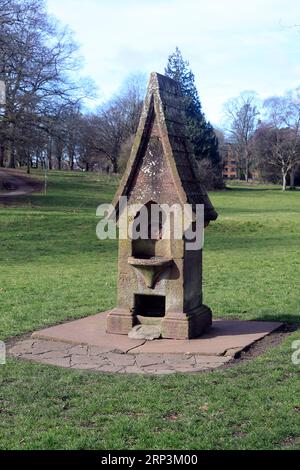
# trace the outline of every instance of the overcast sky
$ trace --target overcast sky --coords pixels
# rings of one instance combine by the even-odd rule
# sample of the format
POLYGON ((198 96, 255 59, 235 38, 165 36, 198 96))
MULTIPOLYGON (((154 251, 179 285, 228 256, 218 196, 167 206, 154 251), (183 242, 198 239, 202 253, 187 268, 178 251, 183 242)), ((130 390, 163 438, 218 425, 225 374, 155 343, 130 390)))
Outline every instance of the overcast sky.
POLYGON ((163 72, 168 56, 178 45, 184 56, 189 62, 194 73, 203 108, 207 116, 214 124, 218 124, 222 115, 222 105, 228 99, 237 95, 244 90, 255 90, 263 97, 281 93, 286 90, 300 85, 300 0, 81 0, 48 0, 49 11, 74 31, 75 37, 81 46, 81 53, 85 60, 84 73, 93 78, 99 88, 101 100, 109 98, 118 88, 128 74, 140 71, 148 74, 152 71, 163 72))

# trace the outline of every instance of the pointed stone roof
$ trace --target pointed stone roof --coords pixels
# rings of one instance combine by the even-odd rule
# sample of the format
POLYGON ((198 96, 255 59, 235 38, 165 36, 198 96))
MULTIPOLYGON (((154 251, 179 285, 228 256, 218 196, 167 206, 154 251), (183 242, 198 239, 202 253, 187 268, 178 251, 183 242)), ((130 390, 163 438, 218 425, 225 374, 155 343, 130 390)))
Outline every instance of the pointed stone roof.
POLYGON ((160 159, 166 158, 172 181, 172 192, 175 188, 178 201, 183 204, 189 202, 194 208, 196 204, 204 204, 205 222, 217 219, 217 214, 209 199, 206 191, 199 182, 198 166, 191 147, 187 133, 186 120, 183 99, 178 82, 157 73, 152 73, 150 79, 139 125, 126 170, 114 199, 113 204, 118 213, 119 197, 124 196, 129 196, 140 164, 146 152, 148 142, 150 138, 158 135, 163 150, 160 159), (155 120, 155 132, 153 126, 155 120))

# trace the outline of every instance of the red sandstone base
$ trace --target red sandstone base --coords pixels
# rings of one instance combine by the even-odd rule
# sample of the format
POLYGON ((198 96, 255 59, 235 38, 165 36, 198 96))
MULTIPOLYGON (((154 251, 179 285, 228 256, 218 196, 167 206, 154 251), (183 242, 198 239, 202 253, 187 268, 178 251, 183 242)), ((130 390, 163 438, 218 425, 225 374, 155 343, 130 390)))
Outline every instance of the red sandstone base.
MULTIPOLYGON (((161 319, 153 319, 154 323, 160 322, 162 330, 162 338, 185 340, 200 337, 212 324, 212 315, 211 311, 208 307, 204 305, 189 315, 181 313, 170 313, 160 320, 161 319)), ((140 323, 140 317, 135 316, 129 311, 116 308, 107 314, 107 324, 106 329, 107 333, 112 334, 127 335, 134 326, 140 323)), ((151 319, 148 319, 148 325, 151 319)))
POLYGON ((62 324, 33 333, 33 338, 64 342, 72 344, 96 346, 100 348, 104 351, 119 351, 123 353, 132 353, 187 354, 210 355, 220 356, 229 355, 233 356, 238 352, 247 348, 252 344, 266 336, 282 326, 282 323, 274 322, 227 320, 214 320, 211 327, 204 335, 199 338, 178 341, 171 339, 162 339, 150 341, 129 339, 127 335, 107 334, 106 329, 106 324, 107 314, 112 312, 106 312, 78 320, 62 324))
POLYGON ((161 323, 162 327, 162 337, 169 339, 178 339, 183 340, 197 338, 204 334, 205 330, 206 332, 212 324, 212 315, 211 310, 207 307, 203 305, 202 307, 195 311, 191 314, 187 316, 180 314, 171 314, 167 316, 163 319, 161 323))

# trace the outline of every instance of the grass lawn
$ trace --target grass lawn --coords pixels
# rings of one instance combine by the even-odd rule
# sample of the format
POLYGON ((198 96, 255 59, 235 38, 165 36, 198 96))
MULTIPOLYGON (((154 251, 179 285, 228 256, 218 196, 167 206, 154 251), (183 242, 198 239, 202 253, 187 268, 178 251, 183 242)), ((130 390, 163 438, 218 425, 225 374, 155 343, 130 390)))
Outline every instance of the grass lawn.
MULTIPOLYGON (((194 375, 182 375, 154 377, 111 375, 69 370, 12 360, 0 368, 0 449, 300 449, 300 406, 299 367, 291 363, 292 341, 300 338, 299 329, 281 345, 248 363, 228 369, 194 375)), ((36 194, 23 198, 21 204, 14 207, 0 207, 0 341, 68 319, 91 315, 114 306, 116 297, 117 241, 99 241, 96 237, 96 206, 102 202, 110 202, 118 183, 118 178, 75 173, 52 172, 47 196, 36 194)), ((272 320, 300 323, 300 191, 282 193, 279 187, 234 186, 228 191, 210 194, 221 217, 206 230, 204 263, 205 301, 213 310, 215 317, 272 320)))

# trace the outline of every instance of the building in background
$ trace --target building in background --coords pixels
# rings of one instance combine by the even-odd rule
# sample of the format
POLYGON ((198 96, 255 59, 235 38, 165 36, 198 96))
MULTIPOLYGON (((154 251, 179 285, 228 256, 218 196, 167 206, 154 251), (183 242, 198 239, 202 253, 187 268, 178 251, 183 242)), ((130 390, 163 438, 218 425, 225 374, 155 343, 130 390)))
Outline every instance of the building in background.
POLYGON ((226 179, 238 179, 238 164, 233 146, 229 143, 225 143, 225 152, 223 164, 223 178, 226 179))

